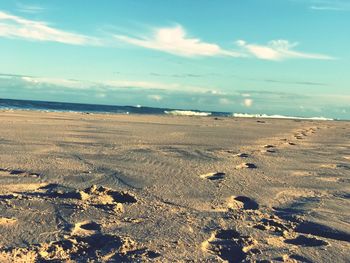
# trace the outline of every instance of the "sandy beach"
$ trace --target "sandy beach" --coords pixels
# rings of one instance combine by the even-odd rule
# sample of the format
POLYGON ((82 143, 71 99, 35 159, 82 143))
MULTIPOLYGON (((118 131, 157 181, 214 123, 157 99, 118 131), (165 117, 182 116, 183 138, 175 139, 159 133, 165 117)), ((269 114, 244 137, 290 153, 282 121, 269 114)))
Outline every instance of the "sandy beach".
POLYGON ((0 111, 0 262, 259 262, 350 262, 350 122, 200 117, 178 116, 124 115, 65 113, 23 111, 0 111))

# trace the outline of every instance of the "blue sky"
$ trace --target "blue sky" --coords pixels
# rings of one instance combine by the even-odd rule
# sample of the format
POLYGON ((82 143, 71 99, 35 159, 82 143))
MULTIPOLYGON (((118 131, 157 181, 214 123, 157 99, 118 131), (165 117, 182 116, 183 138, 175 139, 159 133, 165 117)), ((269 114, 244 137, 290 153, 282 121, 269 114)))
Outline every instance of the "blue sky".
POLYGON ((152 0, 104 1, 90 0, 12 1, 0 1, 0 98, 10 98, 122 105, 137 105, 218 111, 331 117, 335 118, 350 119, 350 33, 350 0, 216 0, 152 0))

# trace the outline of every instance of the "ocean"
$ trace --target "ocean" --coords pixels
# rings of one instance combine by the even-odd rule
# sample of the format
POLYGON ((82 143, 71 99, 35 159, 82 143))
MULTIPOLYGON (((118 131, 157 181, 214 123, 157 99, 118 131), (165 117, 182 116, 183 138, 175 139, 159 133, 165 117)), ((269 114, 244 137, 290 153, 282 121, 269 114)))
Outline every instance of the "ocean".
POLYGON ((7 110, 32 110, 43 111, 66 112, 102 113, 127 114, 148 114, 161 115, 165 114, 176 115, 186 115, 209 116, 227 116, 232 115, 232 113, 222 112, 205 112, 197 110, 187 110, 164 108, 158 108, 139 106, 121 106, 109 105, 87 104, 77 103, 55 102, 42 101, 24 100, 4 99, 0 99, 0 109, 7 110))
POLYGON ((41 111, 64 112, 98 113, 121 114, 141 114, 164 115, 162 114, 171 115, 196 116, 232 117, 255 118, 268 118, 291 119, 301 119, 324 120, 332 120, 332 119, 321 117, 315 117, 309 118, 277 115, 255 114, 225 112, 217 112, 193 110, 174 109, 166 108, 158 108, 139 106, 124 106, 108 105, 88 104, 76 103, 58 102, 40 101, 26 100, 4 99, 0 99, 0 110, 32 110, 41 111))

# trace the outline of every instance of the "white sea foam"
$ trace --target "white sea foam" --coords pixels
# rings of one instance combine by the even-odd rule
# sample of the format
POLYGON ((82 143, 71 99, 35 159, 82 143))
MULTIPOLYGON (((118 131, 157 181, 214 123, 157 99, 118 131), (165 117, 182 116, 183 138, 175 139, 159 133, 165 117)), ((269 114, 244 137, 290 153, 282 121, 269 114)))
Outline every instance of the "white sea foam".
POLYGON ((322 117, 298 117, 292 116, 276 115, 258 114, 237 113, 233 113, 234 118, 235 117, 248 118, 262 118, 281 119, 290 119, 309 120, 332 120, 334 119, 322 117))
POLYGON ((164 111, 164 113, 169 115, 184 116, 209 116, 213 113, 207 112, 199 112, 193 111, 177 110, 173 110, 171 111, 164 111))

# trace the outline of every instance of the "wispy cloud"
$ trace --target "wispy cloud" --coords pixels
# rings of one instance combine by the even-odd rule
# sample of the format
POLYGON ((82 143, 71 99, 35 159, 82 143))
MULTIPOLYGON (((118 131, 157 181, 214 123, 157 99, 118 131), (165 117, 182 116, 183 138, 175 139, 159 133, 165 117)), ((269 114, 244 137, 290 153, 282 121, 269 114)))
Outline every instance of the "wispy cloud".
POLYGON ((304 99, 308 97, 304 94, 296 93, 292 93, 280 91, 270 90, 271 91, 265 90, 241 90, 241 96, 244 97, 243 94, 247 93, 249 96, 246 97, 253 97, 257 98, 258 97, 263 98, 261 97, 267 98, 286 99, 304 99))
POLYGON ((175 91, 197 93, 220 94, 224 93, 219 90, 214 88, 210 88, 202 86, 187 85, 176 83, 155 82, 151 81, 144 81, 124 80, 110 80, 101 82, 107 87, 124 88, 134 88, 152 90, 175 91))
POLYGON ((193 38, 188 36, 185 29, 180 25, 173 27, 155 28, 152 36, 132 37, 125 35, 113 35, 118 40, 133 45, 149 49, 157 50, 175 55, 187 57, 226 56, 238 58, 253 57, 260 59, 277 61, 294 58, 305 59, 315 59, 326 60, 333 59, 333 57, 327 55, 301 52, 294 49, 299 43, 291 43, 287 40, 271 40, 267 45, 251 44, 243 40, 235 41, 240 50, 230 50, 224 49, 217 44, 205 42, 198 38, 193 38))
POLYGON ((146 48, 186 57, 207 56, 222 56, 241 57, 243 54, 237 52, 226 50, 222 48, 218 45, 213 43, 209 43, 205 42, 198 38, 193 38, 188 36, 185 30, 182 26, 178 25, 174 27, 169 27, 159 28, 155 29, 153 35, 149 37, 132 37, 124 35, 117 35, 113 36, 118 40, 134 45, 139 46, 146 48))
POLYGON ((310 9, 318 11, 350 11, 350 1, 348 0, 312 0, 311 3, 310 9))
POLYGON ((98 39, 80 34, 73 33, 65 31, 49 26, 46 22, 30 20, 1 11, 0 12, 0 36, 10 38, 20 38, 29 40, 42 41, 48 41, 74 45, 100 45, 101 43, 98 39))
POLYGON ((65 88, 74 89, 78 89, 83 90, 87 88, 86 84, 88 84, 86 82, 78 80, 71 79, 55 78, 38 77, 28 76, 21 76, 17 78, 25 83, 33 85, 31 86, 33 87, 38 86, 36 87, 49 86, 60 86, 65 88))
POLYGON ((208 74, 195 74, 191 73, 175 74, 168 74, 152 72, 148 74, 155 77, 164 77, 181 78, 198 78, 206 76, 211 75, 210 73, 208 74))
POLYGON ((18 2, 16 3, 17 9, 18 11, 23 13, 34 14, 40 13, 46 10, 44 9, 46 8, 36 5, 31 5, 25 4, 18 2))
POLYGON ((304 59, 313 59, 326 60, 335 59, 332 57, 327 55, 319 54, 307 53, 293 50, 297 45, 298 47, 298 43, 291 43, 287 40, 274 40, 270 41, 267 45, 251 44, 243 40, 237 40, 236 44, 251 55, 259 59, 268 60, 279 61, 287 59, 295 58, 304 59))
POLYGON ((327 84, 318 82, 304 81, 288 81, 272 79, 265 79, 262 81, 270 83, 276 83, 289 84, 294 85, 311 86, 327 86, 327 84))
POLYGON ((331 6, 310 6, 310 9, 314 10, 323 11, 340 11, 344 10, 343 8, 331 6))
POLYGON ((59 87, 63 87, 67 89, 81 90, 85 90, 94 89, 101 91, 124 89, 125 90, 130 89, 134 89, 154 91, 163 91, 176 92, 180 91, 186 93, 197 93, 217 95, 224 95, 224 93, 218 89, 201 86, 187 85, 177 83, 155 82, 150 81, 126 80, 108 80, 96 82, 72 79, 39 77, 12 74, 8 74, 0 73, 0 77, 7 78, 11 78, 14 80, 18 80, 31 85, 31 87, 37 87, 39 88, 55 86, 59 87))
POLYGON ((227 98, 220 98, 218 102, 220 103, 218 104, 224 105, 228 105, 233 104, 235 103, 231 100, 227 98))
POLYGON ((160 101, 164 98, 160 95, 154 94, 150 94, 152 95, 148 95, 148 99, 149 98, 152 100, 156 101, 160 101))
MULTIPOLYGON (((272 40, 266 45, 251 44, 239 39, 236 43, 240 49, 239 51, 224 49, 219 44, 205 42, 198 38, 190 37, 181 25, 177 25, 173 27, 156 28, 153 35, 144 37, 133 37, 125 35, 116 35, 111 34, 110 38, 133 45, 185 57, 205 57, 222 56, 238 58, 253 57, 260 59, 278 61, 291 58, 308 59, 333 59, 333 57, 326 55, 300 52, 293 50, 299 43, 291 43, 286 40, 272 40)), ((105 46, 111 43, 109 40, 66 31, 56 28, 43 21, 37 21, 10 14, 6 12, 0 11, 0 37, 25 39, 35 41, 43 41, 56 42, 73 45, 96 46, 105 46)), ((198 75, 188 73, 186 77, 201 77, 198 75)), ((32 7, 32 10, 41 9, 32 7)), ((31 10, 29 6, 27 10, 31 10)))

